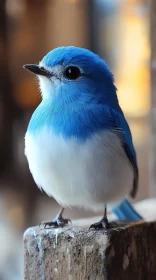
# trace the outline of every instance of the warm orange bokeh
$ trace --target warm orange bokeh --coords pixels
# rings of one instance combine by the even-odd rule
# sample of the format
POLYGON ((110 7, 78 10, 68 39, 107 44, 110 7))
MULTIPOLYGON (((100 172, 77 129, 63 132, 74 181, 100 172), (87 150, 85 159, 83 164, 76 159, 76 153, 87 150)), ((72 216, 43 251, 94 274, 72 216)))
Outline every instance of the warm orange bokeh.
POLYGON ((118 94, 121 105, 128 116, 134 116, 134 117, 146 115, 149 111, 150 107, 150 85, 149 81, 150 77, 149 66, 150 51, 148 39, 148 26, 147 17, 144 13, 146 12, 142 10, 131 1, 131 5, 123 5, 120 11, 120 20, 119 27, 120 29, 118 35, 119 37, 120 51, 117 64, 115 71, 116 82, 118 89, 118 94), (124 22, 124 24, 120 23, 124 22))

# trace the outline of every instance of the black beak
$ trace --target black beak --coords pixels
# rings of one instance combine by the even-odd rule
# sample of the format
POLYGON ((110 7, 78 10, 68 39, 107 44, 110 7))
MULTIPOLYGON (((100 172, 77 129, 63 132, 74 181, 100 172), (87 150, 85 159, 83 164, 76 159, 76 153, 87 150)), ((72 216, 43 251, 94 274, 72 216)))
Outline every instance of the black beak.
POLYGON ((27 64, 23 66, 23 68, 31 72, 36 75, 40 75, 48 77, 52 76, 52 74, 47 70, 43 68, 45 67, 40 67, 39 65, 31 64, 27 64))

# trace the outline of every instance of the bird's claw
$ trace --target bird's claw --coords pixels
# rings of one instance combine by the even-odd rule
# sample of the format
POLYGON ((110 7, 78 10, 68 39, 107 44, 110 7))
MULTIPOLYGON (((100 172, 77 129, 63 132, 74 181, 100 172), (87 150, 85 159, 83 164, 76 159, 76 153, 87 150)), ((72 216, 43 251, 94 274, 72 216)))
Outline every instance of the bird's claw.
POLYGON ((103 218, 98 222, 96 223, 91 225, 89 228, 89 229, 93 229, 98 230, 103 229, 105 230, 117 227, 117 224, 115 223, 109 223, 107 218, 103 218))
POLYGON ((64 227, 64 226, 69 224, 69 221, 71 224, 71 220, 69 219, 65 219, 61 217, 58 217, 54 219, 55 220, 44 222, 43 222, 39 225, 43 225, 45 229, 46 227, 47 229, 47 226, 56 228, 60 228, 64 227))
POLYGON ((104 221, 105 220, 102 220, 98 222, 91 225, 89 228, 90 229, 100 230, 101 229, 108 229, 109 225, 109 223, 104 221))

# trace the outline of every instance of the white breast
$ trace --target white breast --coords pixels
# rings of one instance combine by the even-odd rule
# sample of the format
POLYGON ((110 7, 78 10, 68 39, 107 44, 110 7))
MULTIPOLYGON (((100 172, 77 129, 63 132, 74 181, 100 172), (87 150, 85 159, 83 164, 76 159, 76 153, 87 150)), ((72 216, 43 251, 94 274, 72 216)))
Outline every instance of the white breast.
POLYGON ((30 170, 37 185, 42 188, 49 196, 53 196, 59 203, 65 206, 67 205, 80 206, 97 210, 103 209, 104 203, 119 201, 124 198, 124 196, 128 194, 132 188, 133 180, 133 169, 123 149, 117 136, 113 132, 105 131, 94 135, 91 139, 81 143, 74 138, 65 141, 61 136, 56 136, 45 127, 36 135, 32 135, 28 132, 26 133, 25 140, 25 151, 28 161, 30 170))

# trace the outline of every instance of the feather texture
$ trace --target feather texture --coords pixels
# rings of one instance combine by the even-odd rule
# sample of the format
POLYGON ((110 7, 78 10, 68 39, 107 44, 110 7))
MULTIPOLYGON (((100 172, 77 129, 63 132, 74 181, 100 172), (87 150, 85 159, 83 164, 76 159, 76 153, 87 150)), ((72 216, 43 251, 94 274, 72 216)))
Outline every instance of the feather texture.
POLYGON ((73 206, 75 205, 87 208, 102 209, 105 203, 108 203, 122 200, 129 192, 133 198, 137 192, 138 180, 138 171, 136 155, 130 130, 127 122, 119 105, 113 75, 106 64, 100 57, 88 50, 74 47, 62 47, 49 52, 42 60, 38 66, 42 68, 42 74, 48 72, 48 77, 41 75, 38 76, 39 79, 40 89, 43 100, 33 114, 29 124, 25 139, 25 151, 28 161, 30 170, 38 186, 46 191, 48 195, 53 196, 60 204, 73 206), (66 67, 73 66, 79 68, 80 76, 75 79, 68 79, 65 75, 66 67))

